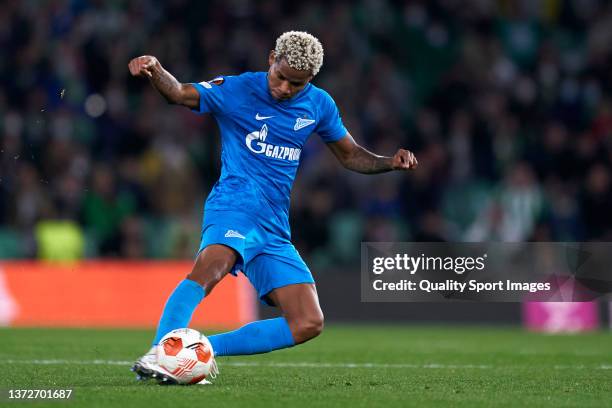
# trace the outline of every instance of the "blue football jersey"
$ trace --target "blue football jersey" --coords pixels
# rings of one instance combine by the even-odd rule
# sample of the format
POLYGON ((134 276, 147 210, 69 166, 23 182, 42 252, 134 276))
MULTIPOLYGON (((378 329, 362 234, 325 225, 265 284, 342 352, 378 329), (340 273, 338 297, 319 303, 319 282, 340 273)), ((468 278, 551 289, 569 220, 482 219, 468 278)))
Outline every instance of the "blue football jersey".
POLYGON ((299 165, 302 149, 309 136, 314 132, 318 133, 324 142, 334 142, 348 134, 335 103, 327 92, 309 83, 299 94, 287 101, 277 101, 269 94, 266 71, 232 76, 220 77, 208 82, 193 83, 200 96, 199 113, 211 113, 215 118, 220 129, 222 146, 221 159, 221 174, 206 201, 205 210, 241 212, 250 216, 254 221, 271 231, 285 237, 290 238, 289 217, 290 192, 299 165))

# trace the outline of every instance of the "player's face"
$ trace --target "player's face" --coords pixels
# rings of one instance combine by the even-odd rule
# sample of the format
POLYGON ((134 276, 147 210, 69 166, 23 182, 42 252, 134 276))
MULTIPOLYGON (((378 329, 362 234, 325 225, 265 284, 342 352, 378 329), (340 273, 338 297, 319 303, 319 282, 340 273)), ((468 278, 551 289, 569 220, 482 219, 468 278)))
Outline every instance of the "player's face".
POLYGON ((293 97, 301 91, 309 82, 313 77, 309 71, 301 71, 290 67, 285 59, 276 60, 272 52, 269 58, 270 67, 268 77, 268 82, 270 94, 277 100, 287 100, 293 97))

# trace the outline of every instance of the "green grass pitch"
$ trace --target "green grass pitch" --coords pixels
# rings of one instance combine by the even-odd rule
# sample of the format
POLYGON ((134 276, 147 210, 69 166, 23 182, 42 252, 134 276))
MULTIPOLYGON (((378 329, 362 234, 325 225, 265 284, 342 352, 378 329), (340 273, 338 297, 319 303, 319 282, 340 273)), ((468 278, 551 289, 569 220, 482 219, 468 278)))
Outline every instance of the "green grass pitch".
POLYGON ((145 351, 152 335, 151 331, 124 330, 48 329, 0 329, 0 388, 4 394, 0 406, 141 407, 301 407, 431 407, 494 407, 602 407, 612 405, 612 335, 605 333, 577 335, 544 335, 528 333, 515 328, 379 326, 336 326, 329 326, 320 337, 311 342, 294 348, 256 356, 218 358, 221 374, 212 386, 159 386, 152 382, 137 382, 128 364, 145 351), (70 401, 22 402, 7 402, 6 395, 9 388, 29 389, 72 388, 75 393, 70 401))

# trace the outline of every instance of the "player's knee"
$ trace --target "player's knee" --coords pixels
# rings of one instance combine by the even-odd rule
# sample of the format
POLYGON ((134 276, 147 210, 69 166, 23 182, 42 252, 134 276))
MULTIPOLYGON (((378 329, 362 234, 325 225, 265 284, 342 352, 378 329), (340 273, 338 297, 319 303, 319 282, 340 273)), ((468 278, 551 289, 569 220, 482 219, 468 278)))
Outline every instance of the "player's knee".
POLYGON ((203 286, 207 295, 211 293, 216 284, 219 283, 228 272, 232 265, 230 261, 224 262, 226 261, 219 260, 215 262, 201 262, 198 258, 191 272, 187 275, 187 279, 193 280, 203 286))
POLYGON ((294 335, 295 340, 297 344, 307 341, 316 337, 323 331, 324 325, 324 318, 322 314, 312 316, 300 319, 296 325, 296 329, 294 335))
POLYGON ((200 271, 195 268, 187 275, 187 279, 193 280, 201 285, 204 289, 206 294, 209 295, 218 282, 222 279, 222 275, 208 272, 208 273, 200 271))

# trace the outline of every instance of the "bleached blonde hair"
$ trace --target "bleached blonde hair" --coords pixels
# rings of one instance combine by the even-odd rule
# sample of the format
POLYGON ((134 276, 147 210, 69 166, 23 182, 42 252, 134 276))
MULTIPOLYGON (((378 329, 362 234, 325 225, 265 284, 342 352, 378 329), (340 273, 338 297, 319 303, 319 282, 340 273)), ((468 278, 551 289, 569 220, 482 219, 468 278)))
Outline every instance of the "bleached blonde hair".
POLYGON ((285 58, 289 66, 297 70, 307 70, 311 71, 313 76, 319 72, 323 62, 323 47, 318 39, 309 33, 300 31, 289 31, 284 33, 277 38, 274 53, 277 60, 285 58))

